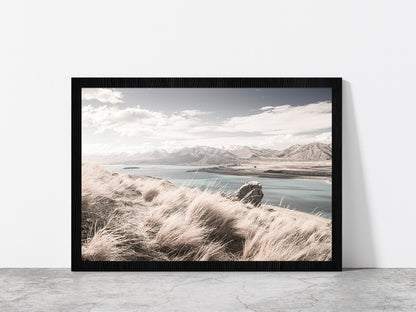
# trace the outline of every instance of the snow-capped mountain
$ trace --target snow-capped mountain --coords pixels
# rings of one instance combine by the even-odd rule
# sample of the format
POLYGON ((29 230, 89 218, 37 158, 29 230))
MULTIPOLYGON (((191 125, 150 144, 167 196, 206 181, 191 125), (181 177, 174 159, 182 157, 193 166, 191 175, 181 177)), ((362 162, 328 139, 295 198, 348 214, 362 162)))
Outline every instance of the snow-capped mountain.
POLYGON ((196 165, 234 165, 244 163, 249 163, 252 161, 265 161, 270 160, 277 161, 282 160, 305 161, 320 161, 332 159, 332 144, 314 143, 303 145, 294 145, 286 149, 280 151, 271 149, 258 149, 246 146, 233 146, 226 148, 217 148, 205 146, 199 146, 188 148, 183 148, 176 151, 170 152, 163 150, 159 150, 131 155, 115 155, 103 157, 96 160, 101 162, 110 163, 137 164, 196 165))

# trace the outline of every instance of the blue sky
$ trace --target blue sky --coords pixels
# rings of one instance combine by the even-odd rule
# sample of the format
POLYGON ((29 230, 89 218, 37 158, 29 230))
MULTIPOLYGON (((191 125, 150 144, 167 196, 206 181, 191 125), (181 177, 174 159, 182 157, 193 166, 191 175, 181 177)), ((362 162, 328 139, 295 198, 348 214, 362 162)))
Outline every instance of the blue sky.
POLYGON ((205 145, 217 147, 227 147, 233 145, 246 145, 259 148, 281 149, 296 144, 319 142, 329 143, 331 139, 331 90, 323 88, 223 89, 182 89, 141 89, 137 88, 123 89, 83 89, 82 103, 83 107, 83 152, 87 154, 132 153, 160 149, 170 150, 198 145, 205 145))

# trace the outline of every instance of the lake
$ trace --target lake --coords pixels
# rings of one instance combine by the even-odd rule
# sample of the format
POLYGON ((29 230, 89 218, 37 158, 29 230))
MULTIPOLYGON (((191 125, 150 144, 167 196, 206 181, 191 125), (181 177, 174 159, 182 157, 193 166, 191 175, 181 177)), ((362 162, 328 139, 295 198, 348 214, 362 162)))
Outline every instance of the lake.
POLYGON ((200 172, 187 172, 187 171, 205 167, 191 166, 149 165, 137 165, 138 169, 122 169, 129 166, 123 165, 103 165, 104 169, 115 171, 121 174, 143 175, 157 177, 165 179, 179 186, 196 187, 202 190, 208 189, 212 191, 221 191, 222 193, 231 194, 246 182, 251 181, 257 181, 262 184, 264 196, 262 202, 273 205, 285 207, 291 209, 313 214, 319 214, 328 219, 332 219, 332 184, 319 180, 288 179, 266 178, 243 176, 223 175, 214 173, 200 172))

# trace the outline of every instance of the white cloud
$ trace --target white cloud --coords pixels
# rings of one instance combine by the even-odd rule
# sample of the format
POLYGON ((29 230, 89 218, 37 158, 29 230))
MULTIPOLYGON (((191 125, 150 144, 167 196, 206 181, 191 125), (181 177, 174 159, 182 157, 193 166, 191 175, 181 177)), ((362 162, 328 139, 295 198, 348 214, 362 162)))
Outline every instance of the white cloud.
POLYGON ((325 143, 331 143, 332 137, 331 131, 319 134, 311 134, 293 135, 289 134, 281 135, 261 135, 249 136, 239 135, 237 136, 232 134, 219 136, 203 137, 196 139, 191 139, 186 141, 187 146, 204 145, 216 147, 221 146, 229 146, 238 145, 281 150, 296 144, 307 144, 316 142, 325 143))
MULTIPOLYGON (((113 147, 106 146, 107 151, 121 152, 146 150, 163 148, 168 150, 199 145, 217 146, 240 145, 246 145, 263 148, 281 149, 296 144, 305 144, 314 142, 331 143, 331 137, 331 106, 330 102, 320 102, 303 106, 292 106, 264 107, 254 114, 247 116, 237 116, 218 122, 213 118, 203 118, 210 113, 197 110, 186 110, 170 114, 143 109, 139 106, 122 108, 118 106, 102 105, 103 106, 84 105, 82 113, 83 121, 84 133, 89 133, 84 142, 86 144, 95 144, 94 135, 109 131, 104 134, 104 142, 109 134, 117 138, 117 142, 108 143, 113 147)), ((90 145, 90 151, 104 150, 102 146, 90 145)))
POLYGON ((94 129, 96 134, 108 130, 113 131, 122 136, 140 136, 144 135, 156 137, 162 139, 164 138, 187 137, 187 130, 200 123, 200 118, 180 113, 169 115, 159 112, 142 109, 138 106, 134 107, 120 108, 116 106, 108 106, 106 105, 97 107, 90 105, 84 105, 82 113, 83 122, 83 126, 94 129))
POLYGON ((264 107, 262 112, 247 116, 241 116, 233 117, 224 122, 221 126, 217 128, 217 131, 232 132, 256 132, 268 135, 282 135, 289 134, 291 135, 322 130, 327 128, 331 128, 331 116, 332 104, 329 102, 321 102, 300 106, 295 106, 285 105, 272 108, 268 107, 264 107))
POLYGON ((310 134, 294 135, 290 134, 280 135, 275 135, 263 137, 263 139, 258 142, 257 146, 261 148, 283 149, 291 146, 295 144, 306 144, 318 142, 321 143, 327 143, 325 144, 331 143, 332 139, 332 132, 326 132, 319 134, 310 134))
POLYGON ((218 125, 200 125, 188 131, 195 133, 211 132, 224 133, 247 133, 267 135, 292 135, 310 132, 316 132, 322 130, 327 129, 332 127, 331 115, 332 105, 328 102, 320 102, 303 106, 293 106, 287 105, 274 107, 268 106, 261 108, 259 113, 246 116, 238 116, 230 118, 218 125))
POLYGON ((109 103, 114 104, 123 103, 123 96, 122 92, 113 90, 112 89, 96 88, 83 88, 82 91, 82 100, 97 100, 103 103, 109 103))
POLYGON ((187 116, 191 117, 204 115, 211 114, 211 112, 207 112, 198 110, 184 110, 180 112, 180 115, 185 116, 187 116))
POLYGON ((270 110, 274 108, 274 106, 265 106, 260 108, 261 111, 265 111, 270 110))

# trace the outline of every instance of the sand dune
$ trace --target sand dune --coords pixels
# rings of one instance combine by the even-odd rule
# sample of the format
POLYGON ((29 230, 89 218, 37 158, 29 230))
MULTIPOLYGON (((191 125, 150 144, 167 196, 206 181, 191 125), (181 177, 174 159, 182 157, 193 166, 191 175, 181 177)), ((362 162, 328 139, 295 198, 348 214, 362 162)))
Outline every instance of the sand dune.
POLYGON ((215 190, 203 191, 176 186, 165 180, 149 177, 122 175, 104 170, 97 165, 84 163, 82 167, 82 256, 84 260, 97 261, 223 261, 235 260, 254 261, 331 261, 331 221, 320 217, 279 207, 264 205, 257 207, 228 199, 215 190))

